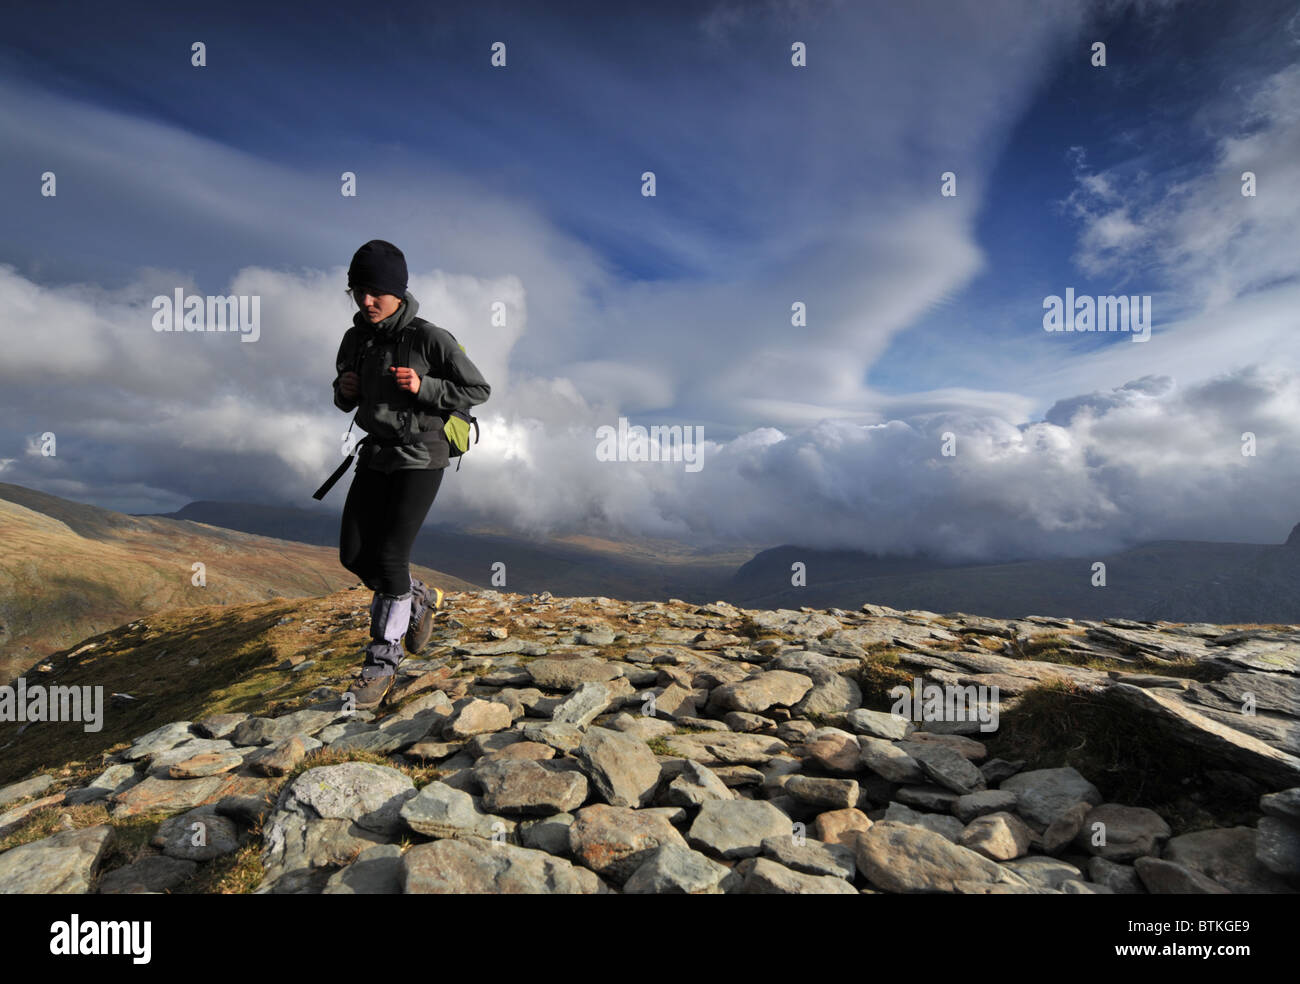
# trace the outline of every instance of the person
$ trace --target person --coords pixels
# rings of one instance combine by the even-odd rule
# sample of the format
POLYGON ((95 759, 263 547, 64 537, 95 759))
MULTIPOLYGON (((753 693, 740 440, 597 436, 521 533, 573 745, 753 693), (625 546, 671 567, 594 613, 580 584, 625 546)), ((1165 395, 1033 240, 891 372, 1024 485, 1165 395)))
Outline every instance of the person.
POLYGON ((337 351, 333 401, 341 411, 357 411, 356 423, 367 435, 359 444, 358 459, 344 507, 340 532, 340 563, 374 592, 370 607, 370 637, 361 667, 348 689, 359 709, 377 706, 389 693, 405 648, 414 655, 429 641, 434 611, 442 606, 443 592, 411 576, 409 565, 411 546, 436 496, 449 460, 449 443, 442 429, 451 410, 466 410, 487 400, 491 387, 449 331, 416 316, 420 305, 408 289, 405 255, 392 243, 372 239, 357 250, 348 269, 348 291, 359 308, 337 351), (409 365, 398 364, 409 350, 409 365))

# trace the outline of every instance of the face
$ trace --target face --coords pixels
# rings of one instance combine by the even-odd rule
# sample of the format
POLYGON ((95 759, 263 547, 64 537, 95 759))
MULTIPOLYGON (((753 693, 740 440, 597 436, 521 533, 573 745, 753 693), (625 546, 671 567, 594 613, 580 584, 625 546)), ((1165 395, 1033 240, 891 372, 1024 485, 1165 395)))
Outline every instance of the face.
POLYGON ((363 288, 353 288, 352 297, 360 309, 365 312, 372 323, 377 323, 391 316, 401 305, 403 299, 391 294, 370 294, 363 288))

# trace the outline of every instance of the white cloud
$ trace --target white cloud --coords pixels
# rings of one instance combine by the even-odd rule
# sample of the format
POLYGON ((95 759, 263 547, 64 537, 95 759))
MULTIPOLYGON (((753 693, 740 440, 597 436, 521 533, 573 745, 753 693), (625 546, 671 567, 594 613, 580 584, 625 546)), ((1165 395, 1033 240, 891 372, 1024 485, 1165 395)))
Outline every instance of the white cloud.
MULTIPOLYGON (((858 58, 815 58, 819 99, 768 73, 741 77, 719 102, 690 97, 665 80, 649 92, 617 78, 583 104, 596 117, 656 98, 671 106, 688 148, 664 164, 689 204, 694 168, 711 168, 701 186, 738 188, 710 217, 754 231, 752 240, 721 256, 726 237, 665 205, 611 216, 604 230, 686 266, 683 277, 625 284, 594 249, 553 225, 546 208, 398 153, 368 165, 360 209, 294 171, 174 129, 10 87, 0 109, 0 139, 18 155, 67 154, 106 211, 87 226, 88 251, 118 249, 151 265, 118 287, 42 284, 0 265, 1 399, 15 444, 48 429, 59 434, 59 457, 6 459, 5 479, 136 511, 173 508, 198 497, 276 500, 302 503, 335 465, 347 419, 329 403, 334 353, 351 314, 341 290, 347 256, 377 230, 406 250, 422 315, 454 331, 494 388, 479 414, 483 439, 441 491, 432 516, 533 532, 668 535, 696 542, 797 543, 973 557, 1082 551, 1132 538, 1223 530, 1223 538, 1270 539, 1295 520, 1283 490, 1299 477, 1295 370, 1258 366, 1267 342, 1294 356, 1294 288, 1262 285, 1295 272, 1297 75, 1281 73, 1251 101, 1252 129, 1223 138, 1219 166, 1162 197, 1130 193, 1117 174, 1079 171, 1083 262, 1116 269, 1154 243, 1165 267, 1187 271, 1174 288, 1219 307, 1160 324, 1151 341, 1079 355, 1048 335, 995 353, 1008 384, 983 391, 961 386, 885 395, 863 381, 899 332, 961 291, 987 262, 973 235, 985 181, 1005 132, 1083 15, 1071 7, 1004 2, 959 9, 930 4, 919 16, 891 6, 858 58), (148 300, 181 287, 192 293, 255 293, 262 298, 262 339, 153 333, 148 300), (596 460, 594 429, 618 418, 705 427, 704 468, 596 460), (233 256, 272 255, 282 261, 240 262, 227 283, 164 267, 166 248, 119 233, 141 206, 172 221, 179 243, 208 236, 233 256), (1224 192, 1233 171, 1254 165, 1262 177, 1257 203, 1224 192), (784 140, 795 149, 764 170, 746 163, 784 140), (938 199, 939 172, 961 171, 959 198, 938 199), (925 46, 948 57, 946 76, 913 54, 925 46), (1241 460, 1241 431, 1259 432, 1260 455, 1241 460), (790 304, 807 301, 808 326, 790 326, 790 304), (957 435, 957 457, 939 454, 946 431, 957 435), (1030 422, 1034 405, 1055 406, 1046 421, 1030 422), (772 121, 794 117, 802 126, 794 136, 772 121), (506 324, 489 319, 493 303, 505 304, 506 324), (68 131, 94 138, 67 146, 68 131)), ((630 131, 632 158, 655 159, 653 139, 630 131)), ((745 23, 732 6, 710 22, 722 36, 745 23)))
POLYGON ((1078 186, 1067 202, 1082 224, 1076 261, 1089 274, 1124 273, 1137 269, 1167 280, 1191 307, 1213 307, 1300 274, 1300 258, 1295 231, 1300 221, 1300 64, 1293 64, 1247 87, 1224 93, 1201 114, 1217 128, 1214 158, 1200 173, 1173 181, 1168 174, 1137 170, 1127 161, 1104 172, 1088 171, 1081 151, 1075 155, 1078 186), (1243 174, 1247 170, 1256 175, 1256 197, 1242 196, 1243 174))

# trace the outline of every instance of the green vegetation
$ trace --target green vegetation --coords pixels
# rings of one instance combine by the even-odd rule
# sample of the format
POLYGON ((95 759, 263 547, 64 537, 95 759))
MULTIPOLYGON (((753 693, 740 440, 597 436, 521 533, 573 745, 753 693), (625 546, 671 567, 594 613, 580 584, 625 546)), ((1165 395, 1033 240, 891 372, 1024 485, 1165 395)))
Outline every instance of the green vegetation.
POLYGON ((172 890, 172 894, 251 894, 259 885, 265 873, 261 862, 262 842, 260 829, 256 829, 245 844, 232 854, 216 858, 200 865, 193 876, 172 890))

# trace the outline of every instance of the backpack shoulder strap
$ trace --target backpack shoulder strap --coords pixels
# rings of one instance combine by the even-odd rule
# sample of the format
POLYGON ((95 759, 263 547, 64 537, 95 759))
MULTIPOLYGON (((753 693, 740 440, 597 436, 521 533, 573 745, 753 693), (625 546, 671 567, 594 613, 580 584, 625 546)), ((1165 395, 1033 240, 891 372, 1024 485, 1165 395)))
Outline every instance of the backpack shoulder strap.
POLYGON ((403 332, 399 342, 397 353, 397 365, 404 367, 409 367, 411 350, 413 345, 416 329, 413 321, 403 332))

